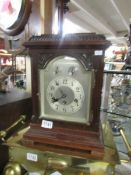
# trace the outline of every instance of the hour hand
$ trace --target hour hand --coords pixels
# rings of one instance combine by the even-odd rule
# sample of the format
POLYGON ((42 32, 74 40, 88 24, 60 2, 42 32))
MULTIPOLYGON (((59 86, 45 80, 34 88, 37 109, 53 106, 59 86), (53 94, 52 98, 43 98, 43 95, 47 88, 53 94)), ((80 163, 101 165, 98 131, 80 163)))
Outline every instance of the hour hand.
POLYGON ((60 99, 59 98, 52 97, 52 103, 56 102, 60 99))
POLYGON ((53 103, 58 101, 63 98, 66 98, 66 94, 61 95, 59 98, 52 97, 52 101, 53 103))

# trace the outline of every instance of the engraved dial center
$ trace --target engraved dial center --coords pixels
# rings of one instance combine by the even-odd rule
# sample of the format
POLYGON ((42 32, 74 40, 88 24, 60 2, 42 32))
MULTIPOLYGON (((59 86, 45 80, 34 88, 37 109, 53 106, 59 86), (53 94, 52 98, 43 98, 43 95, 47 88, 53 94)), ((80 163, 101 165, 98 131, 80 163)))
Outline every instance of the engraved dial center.
POLYGON ((70 90, 70 88, 66 86, 61 86, 63 87, 60 87, 57 89, 56 90, 54 93, 54 97, 51 98, 54 99, 57 101, 59 101, 60 104, 66 105, 70 104, 73 100, 74 98, 74 94, 72 90, 71 88, 70 90))
POLYGON ((85 97, 83 88, 79 81, 76 80, 76 79, 69 77, 58 77, 54 79, 53 79, 49 84, 47 88, 47 100, 50 106, 53 110, 58 112, 61 113, 72 113, 76 112, 81 108, 85 97))

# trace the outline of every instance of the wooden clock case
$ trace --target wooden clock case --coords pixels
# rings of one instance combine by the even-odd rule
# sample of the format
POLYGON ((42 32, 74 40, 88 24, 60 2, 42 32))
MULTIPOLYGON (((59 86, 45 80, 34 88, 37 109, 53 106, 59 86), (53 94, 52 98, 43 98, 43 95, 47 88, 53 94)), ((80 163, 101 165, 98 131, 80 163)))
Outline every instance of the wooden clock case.
POLYGON ((104 59, 104 54, 105 50, 110 44, 103 35, 97 35, 93 33, 87 34, 69 34, 64 37, 57 35, 47 34, 39 36, 34 36, 30 38, 30 40, 24 43, 24 46, 29 49, 29 54, 31 58, 32 70, 32 90, 33 110, 33 114, 34 118, 30 124, 30 128, 28 132, 24 135, 23 140, 24 145, 45 150, 77 156, 84 157, 88 157, 100 159, 103 157, 104 149, 102 141, 100 125, 100 112, 101 94, 103 77, 104 59), (77 59, 82 63, 84 67, 89 69, 93 69, 95 73, 95 84, 93 90, 92 97, 92 102, 91 106, 93 113, 93 117, 92 121, 90 125, 64 121, 53 121, 53 128, 49 129, 41 127, 42 120, 39 119, 39 105, 40 107, 38 96, 39 91, 38 86, 39 88, 38 81, 39 83, 38 70, 39 67, 45 67, 50 61, 56 57, 62 55, 67 55, 73 57, 77 59))

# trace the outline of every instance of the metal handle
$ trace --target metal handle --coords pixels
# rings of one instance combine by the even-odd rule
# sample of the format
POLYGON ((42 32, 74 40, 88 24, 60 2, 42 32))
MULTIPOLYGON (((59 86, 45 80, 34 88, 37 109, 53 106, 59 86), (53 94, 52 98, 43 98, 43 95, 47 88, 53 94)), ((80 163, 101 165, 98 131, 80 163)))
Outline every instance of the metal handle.
POLYGON ((48 158, 48 165, 49 169, 51 166, 51 168, 64 169, 68 167, 68 163, 66 161, 57 159, 55 158, 48 158))
POLYGON ((63 170, 67 168, 68 167, 68 163, 65 161, 60 159, 54 158, 48 158, 47 166, 45 170, 44 175, 47 175, 50 171, 55 170, 63 170))
POLYGON ((5 139, 7 135, 10 131, 21 123, 21 124, 25 124, 26 115, 25 117, 25 115, 21 115, 19 119, 12 124, 11 126, 4 130, 1 130, 0 133, 0 140, 5 141, 5 139))

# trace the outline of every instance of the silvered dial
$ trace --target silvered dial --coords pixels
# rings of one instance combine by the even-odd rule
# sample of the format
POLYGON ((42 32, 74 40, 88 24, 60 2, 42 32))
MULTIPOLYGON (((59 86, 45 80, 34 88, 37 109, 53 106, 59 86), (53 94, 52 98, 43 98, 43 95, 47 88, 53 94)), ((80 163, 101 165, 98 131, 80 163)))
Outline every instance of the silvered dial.
POLYGON ((61 113, 72 113, 76 112, 81 108, 85 97, 83 88, 79 81, 71 77, 62 77, 62 76, 54 79, 48 84, 47 91, 47 100, 50 106, 53 110, 58 112, 61 113))

